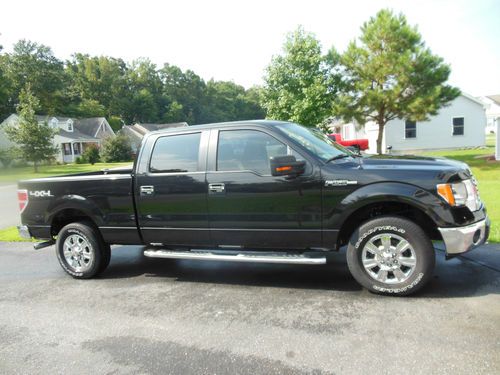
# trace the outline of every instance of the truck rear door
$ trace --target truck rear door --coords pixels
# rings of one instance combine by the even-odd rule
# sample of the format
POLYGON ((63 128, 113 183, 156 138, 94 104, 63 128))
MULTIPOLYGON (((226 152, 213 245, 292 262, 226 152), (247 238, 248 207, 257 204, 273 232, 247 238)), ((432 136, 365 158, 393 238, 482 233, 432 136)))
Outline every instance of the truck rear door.
POLYGON ((194 131, 160 134, 148 139, 147 143, 141 153, 136 175, 135 192, 139 226, 145 243, 160 243, 185 246, 195 245, 208 245, 210 238, 207 209, 206 159, 209 131, 194 131))

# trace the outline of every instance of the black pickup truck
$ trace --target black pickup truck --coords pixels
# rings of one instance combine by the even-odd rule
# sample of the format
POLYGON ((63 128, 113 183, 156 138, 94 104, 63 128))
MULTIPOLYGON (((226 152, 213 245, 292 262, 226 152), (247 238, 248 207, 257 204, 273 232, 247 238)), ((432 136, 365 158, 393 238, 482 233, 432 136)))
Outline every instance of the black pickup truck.
POLYGON ((56 254, 63 269, 74 278, 90 278, 105 270, 111 258, 110 244, 130 244, 145 245, 144 253, 146 257, 321 265, 325 264, 329 253, 345 246, 348 265, 353 277, 362 285, 375 293, 405 295, 416 291, 431 278, 435 262, 433 240, 444 241, 447 258, 465 252, 487 241, 490 226, 485 207, 479 197, 474 177, 466 164, 445 159, 410 156, 361 157, 333 142, 321 132, 292 123, 263 120, 202 125, 147 134, 132 168, 20 181, 18 196, 22 215, 21 236, 47 240, 36 247, 56 245, 56 254))

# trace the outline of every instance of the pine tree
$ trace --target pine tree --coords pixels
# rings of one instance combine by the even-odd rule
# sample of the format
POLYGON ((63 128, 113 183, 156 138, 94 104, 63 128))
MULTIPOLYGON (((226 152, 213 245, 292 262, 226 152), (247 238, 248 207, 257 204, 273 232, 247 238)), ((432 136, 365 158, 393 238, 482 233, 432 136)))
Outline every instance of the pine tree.
POLYGON ((30 85, 28 84, 21 91, 19 97, 19 103, 17 110, 19 117, 19 122, 18 126, 12 125, 6 128, 6 132, 9 139, 15 143, 19 151, 20 157, 26 161, 33 162, 34 168, 34 172, 38 173, 38 166, 40 162, 52 159, 58 150, 53 143, 54 135, 58 132, 48 126, 47 122, 39 123, 36 118, 35 113, 39 105, 39 101, 32 93, 30 85))

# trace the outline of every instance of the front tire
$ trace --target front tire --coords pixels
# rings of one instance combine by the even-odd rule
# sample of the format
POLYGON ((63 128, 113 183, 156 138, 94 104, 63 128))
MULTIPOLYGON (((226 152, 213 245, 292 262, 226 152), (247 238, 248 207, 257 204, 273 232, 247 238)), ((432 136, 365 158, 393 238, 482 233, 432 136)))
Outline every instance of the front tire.
POLYGON ((59 232, 56 243, 56 253, 60 264, 64 271, 73 277, 79 279, 89 279, 104 271, 109 263, 110 257, 110 249, 109 245, 105 244, 98 230, 92 224, 85 222, 75 222, 64 226, 59 232))
POLYGON ((347 261, 350 272, 359 283, 373 293, 391 295, 408 295, 414 293, 425 285, 432 276, 435 265, 435 255, 433 245, 429 238, 421 228, 413 222, 399 217, 387 216, 371 220, 363 224, 352 234, 347 250, 347 261))

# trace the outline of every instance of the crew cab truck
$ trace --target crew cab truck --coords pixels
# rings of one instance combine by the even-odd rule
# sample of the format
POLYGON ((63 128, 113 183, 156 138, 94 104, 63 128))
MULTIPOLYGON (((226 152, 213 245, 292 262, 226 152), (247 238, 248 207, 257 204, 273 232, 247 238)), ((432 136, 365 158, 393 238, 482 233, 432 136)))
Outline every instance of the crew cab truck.
POLYGON ((348 266, 355 279, 370 291, 383 294, 406 295, 418 290, 431 278, 435 262, 433 240, 443 240, 448 258, 463 253, 485 242, 489 232, 489 221, 472 173, 466 164, 445 159, 408 156, 361 157, 332 142, 326 135, 294 123, 263 120, 202 125, 149 133, 144 138, 139 152, 132 168, 35 179, 18 182, 22 224, 19 229, 22 236, 47 240, 36 247, 56 245, 56 253, 63 270, 77 279, 91 278, 104 271, 110 260, 112 243, 144 245, 144 256, 157 258, 216 260, 321 265, 326 263, 328 254, 345 246, 348 266))

